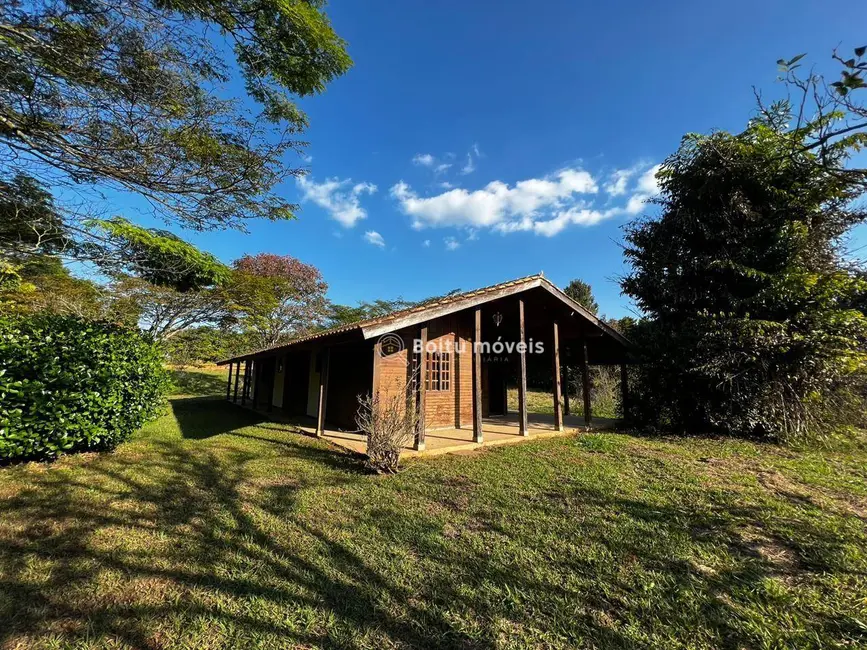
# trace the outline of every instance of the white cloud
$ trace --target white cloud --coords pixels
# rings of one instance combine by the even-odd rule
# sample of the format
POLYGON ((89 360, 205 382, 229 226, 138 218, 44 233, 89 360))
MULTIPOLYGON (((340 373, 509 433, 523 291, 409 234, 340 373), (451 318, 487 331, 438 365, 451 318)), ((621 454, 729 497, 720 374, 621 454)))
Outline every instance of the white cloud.
POLYGON ((430 247, 431 243, 431 239, 427 239, 423 241, 422 246, 425 247, 430 247))
POLYGON ((381 234, 373 230, 365 232, 364 239, 369 243, 376 246, 381 247, 385 247, 385 241, 381 234))
POLYGON ((645 194, 652 195, 658 194, 659 190, 659 186, 656 177, 656 175, 661 168, 661 164, 657 164, 649 169, 639 178, 638 185, 638 191, 645 194))
POLYGON ((643 210, 645 203, 649 197, 648 195, 639 193, 632 196, 628 201, 625 209, 628 214, 635 215, 639 213, 643 210))
POLYGON ((426 153, 424 154, 416 154, 412 160, 413 164, 421 166, 430 167, 434 165, 436 161, 433 155, 426 153))
POLYGON ((644 208, 647 201, 655 196, 659 193, 659 186, 656 177, 657 172, 661 169, 661 165, 655 165, 643 173, 639 178, 637 184, 636 191, 630 198, 625 209, 628 214, 633 215, 640 213, 644 208))
POLYGON ((453 166, 452 165, 451 163, 441 163, 435 167, 434 171, 438 174, 442 173, 446 171, 453 166))
POLYGON ((297 183, 303 193, 302 200, 312 202, 328 211, 331 217, 346 227, 352 227, 360 220, 366 218, 367 212, 360 204, 360 198, 362 194, 374 194, 377 190, 376 185, 366 182, 357 183, 351 186, 351 179, 340 180, 335 178, 327 179, 321 183, 317 183, 302 176, 297 179, 297 183))
POLYGON ((460 247, 460 242, 455 238, 451 236, 444 238, 444 243, 447 251, 453 251, 460 247))
POLYGON ((467 154, 467 162, 461 169, 461 174, 466 175, 472 173, 476 170, 478 159, 482 157, 480 150, 477 143, 474 143, 467 154))
POLYGON ((495 228, 504 232, 532 229, 535 218, 541 210, 565 209, 574 205, 578 195, 596 193, 598 189, 596 182, 588 172, 580 169, 565 169, 547 177, 520 181, 511 187, 502 181, 493 181, 482 189, 471 191, 461 188, 452 189, 435 196, 419 197, 409 185, 402 181, 391 187, 391 195, 398 200, 401 210, 413 219, 413 226, 417 228, 450 226, 482 228, 495 228))
POLYGON ((614 208, 603 211, 578 207, 574 207, 570 209, 558 212, 556 216, 551 219, 533 223, 533 229, 536 234, 548 237, 554 236, 558 234, 569 225, 577 225, 590 226, 621 213, 622 208, 614 208))
POLYGON ((633 168, 631 169, 625 169, 617 170, 611 174, 608 181, 604 184, 603 188, 605 192, 612 196, 619 196, 626 193, 629 179, 635 174, 637 170, 633 168))

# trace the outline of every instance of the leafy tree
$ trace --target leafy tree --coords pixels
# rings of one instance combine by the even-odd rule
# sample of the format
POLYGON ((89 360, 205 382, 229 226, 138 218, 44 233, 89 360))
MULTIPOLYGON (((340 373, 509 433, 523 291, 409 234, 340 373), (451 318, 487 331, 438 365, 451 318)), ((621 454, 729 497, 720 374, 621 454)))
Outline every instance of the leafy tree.
POLYGON ((197 365, 212 363, 248 351, 255 346, 249 335, 243 333, 210 326, 197 326, 181 332, 166 341, 165 345, 168 361, 173 364, 180 366, 197 365))
POLYGON ((625 316, 620 318, 607 318, 603 316, 602 320, 628 338, 631 332, 637 325, 639 321, 633 317, 629 316, 625 316))
POLYGON ((4 295, 11 292, 16 292, 20 290, 22 283, 17 267, 7 262, 0 260, 0 306, 5 306, 4 299, 4 295))
POLYGON ((822 432, 837 420, 848 389, 863 382, 867 366, 867 317, 853 306, 867 288, 866 282, 843 263, 841 245, 851 228, 867 219, 867 212, 855 201, 862 195, 867 172, 846 167, 849 155, 860 147, 864 135, 832 126, 845 116, 823 113, 824 99, 820 98, 815 119, 805 121, 783 102, 766 111, 741 134, 685 135, 679 150, 666 160, 659 174, 661 215, 631 222, 626 231, 626 257, 632 269, 621 285, 648 317, 632 327, 629 333, 646 363, 634 413, 646 421, 694 430, 714 429, 736 434, 755 434, 796 441, 822 432))
POLYGON ((343 42, 331 28, 320 0, 215 0, 210 2, 130 0, 118 3, 105 0, 11 0, 0 4, 0 168, 16 169, 51 186, 79 189, 91 185, 133 192, 145 198, 156 214, 173 223, 195 228, 239 227, 250 217, 291 218, 293 207, 272 191, 284 175, 299 175, 304 170, 284 168, 281 156, 289 149, 298 150, 305 144, 297 139, 308 120, 292 99, 322 92, 328 82, 345 72, 351 64, 343 42), (243 78, 246 94, 258 104, 258 110, 249 110, 225 94, 223 86, 236 71, 243 78))
POLYGON ((110 242, 114 254, 109 258, 96 258, 97 265, 105 268, 112 280, 107 286, 73 276, 58 257, 45 254, 28 258, 16 267, 9 267, 20 280, 2 293, 4 305, 16 311, 32 313, 39 312, 69 315, 90 319, 105 319, 132 326, 139 324, 152 339, 165 340, 192 326, 219 321, 227 311, 226 297, 221 288, 231 271, 213 256, 164 231, 139 227, 121 218, 113 218, 96 225, 110 242))
POLYGON ((223 288, 232 272, 211 254, 202 251, 171 233, 157 229, 146 229, 117 217, 99 222, 94 226, 103 233, 115 255, 107 259, 98 259, 97 264, 105 269, 113 279, 110 288, 112 296, 112 311, 115 317, 127 322, 137 323, 153 340, 164 341, 193 326, 218 323, 225 315, 228 308, 227 297, 223 288))
POLYGON ((69 248, 71 242, 62 219, 56 210, 51 194, 32 178, 21 173, 15 173, 9 181, 0 178, 0 256, 11 262, 22 262, 36 255, 44 255, 55 254, 69 248))
POLYGON ((232 277, 227 287, 227 295, 232 302, 233 318, 241 330, 253 333, 258 347, 268 347, 321 326, 327 314, 328 305, 325 295, 327 288, 319 270, 292 257, 266 253, 247 255, 235 261, 232 277))
POLYGON ((598 311, 598 304, 593 295, 592 289, 590 285, 580 279, 572 279, 564 290, 568 296, 583 306, 595 315, 598 311))
POLYGON ((103 287, 88 279, 74 277, 58 258, 52 256, 44 255, 19 266, 9 266, 9 283, 4 286, 0 282, 0 303, 5 311, 26 314, 44 313, 58 315, 69 315, 87 319, 111 319, 109 297, 103 287))
POLYGON ((124 316, 138 323, 142 330, 154 340, 165 341, 194 326, 217 323, 224 317, 228 308, 225 292, 218 286, 200 288, 181 291, 169 286, 161 286, 133 276, 122 276, 111 285, 113 313, 124 316))
POLYGON ((212 255, 202 251, 171 233, 163 230, 143 228, 118 217, 94 224, 96 228, 104 233, 115 255, 107 259, 98 259, 97 264, 113 275, 133 274, 138 278, 156 286, 171 288, 183 293, 226 283, 230 270, 212 255))

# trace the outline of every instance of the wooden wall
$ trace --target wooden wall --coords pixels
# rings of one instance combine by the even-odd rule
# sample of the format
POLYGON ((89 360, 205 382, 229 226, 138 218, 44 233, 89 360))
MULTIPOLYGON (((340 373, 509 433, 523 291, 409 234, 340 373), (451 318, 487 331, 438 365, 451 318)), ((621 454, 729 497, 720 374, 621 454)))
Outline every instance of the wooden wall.
MULTIPOLYGON (((426 390, 426 401, 425 416, 427 429, 472 427, 472 328, 468 315, 452 315, 428 322, 428 341, 438 345, 442 351, 451 350, 451 380, 449 390, 440 391, 426 390)), ((379 359, 378 388, 383 395, 394 395, 403 390, 411 375, 411 368, 408 364, 414 340, 420 337, 420 327, 415 327, 399 333, 404 343, 404 349, 379 359)))

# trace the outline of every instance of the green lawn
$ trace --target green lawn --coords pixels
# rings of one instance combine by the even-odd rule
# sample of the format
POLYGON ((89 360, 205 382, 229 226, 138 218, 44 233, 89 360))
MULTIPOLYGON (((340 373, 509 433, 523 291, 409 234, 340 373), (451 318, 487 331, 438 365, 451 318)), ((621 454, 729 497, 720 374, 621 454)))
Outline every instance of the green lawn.
MULTIPOLYGON (((527 408, 529 413, 554 414, 553 393, 538 390, 528 389, 527 394, 527 408)), ((605 405, 591 404, 591 412, 594 417, 616 418, 620 415, 609 404, 605 405)), ((570 396, 570 414, 577 416, 583 416, 583 398, 581 394, 570 396)), ((507 400, 509 411, 513 413, 518 412, 518 388, 514 387, 507 390, 507 400)))
POLYGON ((702 439, 645 439, 614 433, 562 438, 416 461, 395 478, 365 474, 358 460, 212 397, 183 397, 172 400, 171 411, 113 454, 68 457, 50 465, 31 464, 0 469, 0 647, 269 648, 570 648, 574 647, 713 648, 850 647, 867 644, 867 452, 863 447, 832 453, 799 453, 751 443, 702 439))
POLYGON ((199 396, 216 395, 225 395, 228 371, 227 367, 208 366, 203 368, 187 367, 183 368, 171 366, 168 370, 170 376, 172 392, 178 395, 195 395, 199 396))

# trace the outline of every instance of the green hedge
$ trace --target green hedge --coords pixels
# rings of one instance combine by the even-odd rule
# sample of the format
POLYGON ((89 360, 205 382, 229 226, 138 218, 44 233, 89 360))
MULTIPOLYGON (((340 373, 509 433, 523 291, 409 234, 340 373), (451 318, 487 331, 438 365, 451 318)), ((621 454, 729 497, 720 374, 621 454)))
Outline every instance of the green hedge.
POLYGON ((166 378, 159 349, 138 332, 110 324, 64 316, 39 315, 35 316, 0 316, 0 462, 53 458, 62 453, 90 450, 111 450, 126 439, 159 410, 166 378))

